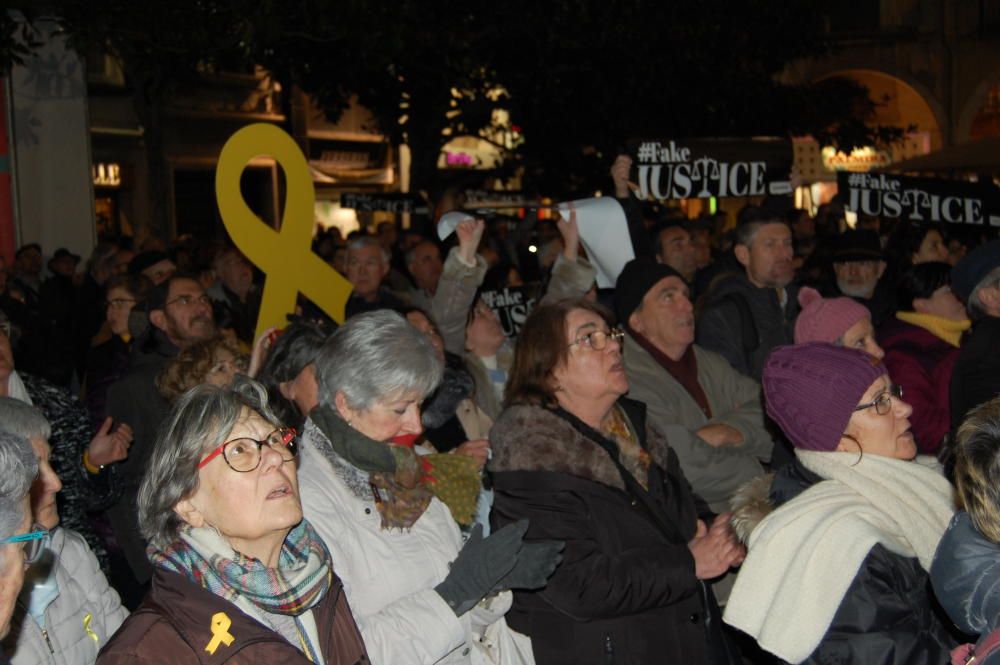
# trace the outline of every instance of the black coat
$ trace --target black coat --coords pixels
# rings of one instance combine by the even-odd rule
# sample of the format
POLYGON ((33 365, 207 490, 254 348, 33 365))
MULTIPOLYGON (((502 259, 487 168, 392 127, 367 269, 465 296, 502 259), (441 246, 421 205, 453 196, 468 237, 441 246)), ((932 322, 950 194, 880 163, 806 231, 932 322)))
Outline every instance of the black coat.
MULTIPOLYGON (((949 653, 958 643, 958 635, 951 632, 948 620, 933 594, 928 576, 915 557, 904 557, 889 551, 881 545, 876 545, 869 552, 841 602, 821 643, 804 663, 812 665, 847 664, 882 665, 943 665, 950 662, 949 653)), ((806 469, 797 459, 778 471, 771 489, 771 499, 778 505, 793 498, 823 478, 806 469)))
MULTIPOLYGON (((699 514, 706 515, 708 509, 692 493, 675 457, 659 434, 649 430, 646 446, 655 461, 649 472, 650 494, 676 530, 676 537, 668 537, 626 493, 621 478, 607 453, 551 412, 540 408, 521 406, 506 409, 491 431, 495 496, 493 519, 497 526, 522 519, 531 520, 527 540, 559 539, 565 541, 564 559, 544 589, 534 592, 516 591, 507 622, 514 629, 530 636, 538 665, 567 664, 707 663, 703 600, 687 542, 694 535, 699 514)), ((647 433, 641 413, 631 419, 639 432, 647 433)))
POLYGON ((756 287, 743 273, 727 277, 720 277, 704 297, 704 304, 697 318, 696 341, 702 347, 720 354, 739 372, 760 382, 765 361, 774 347, 793 343, 793 325, 799 311, 797 286, 791 285, 785 288, 786 302, 782 308, 777 289, 756 287))
POLYGON ((143 336, 134 342, 130 359, 130 366, 123 376, 109 387, 107 394, 107 412, 114 420, 115 424, 126 423, 131 426, 134 436, 128 458, 116 465, 117 476, 121 483, 119 500, 108 508, 107 513, 116 539, 122 550, 137 581, 144 584, 149 580, 152 572, 145 550, 146 544, 138 529, 137 501, 138 489, 148 465, 160 425, 169 413, 169 403, 157 392, 155 378, 180 351, 158 330, 151 326, 143 336))
POLYGON ((952 431, 956 430, 970 410, 1000 395, 1000 355, 997 351, 997 346, 1000 342, 1000 318, 988 317, 976 322, 970 335, 964 340, 952 373, 950 388, 950 407, 952 431))

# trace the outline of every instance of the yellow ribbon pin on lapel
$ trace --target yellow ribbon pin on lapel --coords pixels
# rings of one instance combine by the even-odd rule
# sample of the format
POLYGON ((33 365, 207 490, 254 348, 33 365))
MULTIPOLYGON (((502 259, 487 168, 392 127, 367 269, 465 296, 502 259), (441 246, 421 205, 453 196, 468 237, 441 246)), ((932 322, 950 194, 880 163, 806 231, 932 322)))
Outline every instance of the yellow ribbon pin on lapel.
POLYGON ((220 612, 213 615, 210 624, 211 628, 212 638, 204 649, 213 656, 220 644, 231 645, 236 638, 228 632, 231 625, 231 620, 225 612, 220 612))
POLYGON ((227 142, 220 155, 216 176, 217 204, 226 229, 239 250, 267 275, 256 330, 257 335, 272 326, 285 326, 287 314, 294 312, 297 293, 301 292, 337 322, 343 323, 345 306, 352 289, 351 283, 311 251, 315 196, 312 180, 305 157, 291 136, 274 125, 259 123, 240 128, 227 142), (274 230, 255 215, 243 199, 240 187, 241 173, 252 159, 262 155, 271 156, 284 171, 287 193, 280 231, 274 230))
POLYGON ((91 613, 87 613, 83 618, 83 625, 85 632, 95 643, 99 643, 99 637, 90 627, 93 620, 93 617, 91 613))

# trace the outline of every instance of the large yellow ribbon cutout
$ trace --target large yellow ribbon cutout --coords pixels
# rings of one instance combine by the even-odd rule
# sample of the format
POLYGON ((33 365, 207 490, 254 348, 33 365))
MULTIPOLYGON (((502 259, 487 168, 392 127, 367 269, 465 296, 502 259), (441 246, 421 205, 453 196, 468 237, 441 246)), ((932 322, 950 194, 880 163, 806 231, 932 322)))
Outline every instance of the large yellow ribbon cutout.
POLYGON ((214 655, 221 642, 227 646, 231 645, 236 638, 228 632, 231 625, 231 620, 225 612, 218 612, 213 615, 211 621, 211 627, 212 639, 206 646, 204 650, 214 655))
POLYGON ((269 327, 286 325, 286 315, 295 311, 297 293, 301 292, 338 323, 343 323, 345 306, 352 289, 351 283, 311 251, 315 196, 312 180, 305 157, 291 136, 273 124, 259 123, 240 128, 225 144, 219 158, 215 182, 218 207, 225 226, 236 247, 267 275, 255 334, 260 334, 269 327), (251 159, 263 155, 271 156, 284 171, 287 190, 286 202, 279 231, 274 230, 255 215, 243 200, 240 185, 241 174, 251 159))

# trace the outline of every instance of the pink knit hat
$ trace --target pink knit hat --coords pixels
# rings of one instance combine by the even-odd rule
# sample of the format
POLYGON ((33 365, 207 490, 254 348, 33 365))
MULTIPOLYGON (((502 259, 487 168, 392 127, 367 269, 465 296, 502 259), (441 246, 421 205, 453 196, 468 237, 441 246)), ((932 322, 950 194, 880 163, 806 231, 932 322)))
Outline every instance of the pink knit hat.
POLYGON ((763 369, 762 384, 768 416, 775 420, 796 448, 821 451, 833 451, 837 446, 857 405, 870 386, 887 372, 880 360, 860 350, 834 346, 826 343, 811 342, 778 347, 770 354, 763 369))
POLYGON ((796 321, 794 331, 794 340, 796 344, 808 342, 819 342, 834 343, 851 327, 859 321, 866 317, 870 318, 870 312, 866 307, 848 297, 824 299, 817 290, 809 287, 803 287, 799 290, 798 299, 801 309, 796 321))

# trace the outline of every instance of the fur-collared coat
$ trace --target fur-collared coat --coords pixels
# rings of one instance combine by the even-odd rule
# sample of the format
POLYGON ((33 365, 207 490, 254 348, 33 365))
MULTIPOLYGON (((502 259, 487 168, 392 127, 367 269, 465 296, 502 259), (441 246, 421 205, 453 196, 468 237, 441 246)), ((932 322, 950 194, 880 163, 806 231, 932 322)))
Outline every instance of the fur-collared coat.
POLYGON ((496 494, 493 516, 496 527, 524 518, 531 520, 526 540, 565 540, 563 560, 544 589, 534 592, 516 591, 507 620, 511 627, 530 636, 538 665, 561 663, 707 663, 703 602, 692 556, 686 544, 696 531, 696 519, 707 512, 707 506, 693 495, 675 456, 662 436, 647 427, 642 404, 622 399, 622 407, 654 462, 648 471, 649 493, 677 533, 669 538, 625 492, 623 480, 607 453, 553 412, 532 406, 515 406, 505 410, 491 430, 492 470, 496 494))

